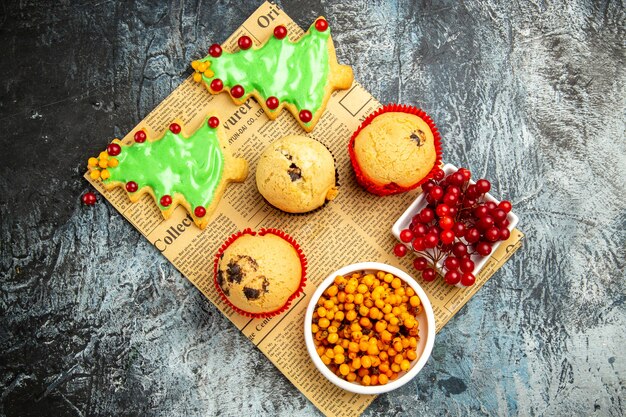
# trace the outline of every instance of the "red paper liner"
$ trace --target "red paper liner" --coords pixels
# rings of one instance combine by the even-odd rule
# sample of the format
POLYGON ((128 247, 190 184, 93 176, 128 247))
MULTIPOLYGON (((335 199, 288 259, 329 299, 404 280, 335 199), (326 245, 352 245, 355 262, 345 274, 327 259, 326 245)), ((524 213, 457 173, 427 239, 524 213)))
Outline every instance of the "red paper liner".
POLYGON ((369 192, 378 195, 383 196, 401 193, 414 189, 426 182, 429 179, 433 177, 435 170, 439 169, 442 160, 441 137, 435 124, 430 117, 422 110, 408 105, 388 104, 370 114, 353 134, 349 142, 348 149, 352 166, 358 183, 369 192), (403 187, 393 183, 382 186, 373 183, 365 176, 357 162, 354 150, 354 143, 355 139, 362 129, 369 125, 377 116, 388 112, 402 112, 415 115, 423 119, 427 124, 433 133, 436 156, 436 160, 433 167, 427 175, 414 185, 407 187, 403 187))
POLYGON ((221 299, 231 308, 239 314, 252 318, 263 318, 272 317, 280 314, 289 308, 293 300, 303 293, 303 289, 306 284, 306 277, 307 261, 305 256, 298 243, 292 237, 280 230, 272 228, 268 229, 262 228, 259 232, 252 231, 249 227, 230 236, 220 248, 215 256, 214 263, 214 284, 221 299), (226 249, 235 241, 240 237, 247 234, 253 236, 257 235, 262 236, 269 234, 275 235, 286 241, 293 246, 297 253, 301 264, 301 279, 297 290, 291 295, 283 306, 276 310, 270 312, 258 313, 251 313, 234 306, 223 292, 218 283, 217 278, 219 266, 219 262, 226 249))

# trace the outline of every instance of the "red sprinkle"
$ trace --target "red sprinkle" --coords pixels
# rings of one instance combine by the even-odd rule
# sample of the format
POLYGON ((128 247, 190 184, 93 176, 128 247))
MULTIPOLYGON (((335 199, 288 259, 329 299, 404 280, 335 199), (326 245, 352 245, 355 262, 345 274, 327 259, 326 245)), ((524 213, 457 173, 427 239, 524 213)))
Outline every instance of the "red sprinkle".
POLYGON ((121 148, 119 144, 115 143, 112 143, 107 146, 107 153, 111 156, 116 156, 120 154, 121 150, 121 148))
POLYGON ((205 207, 199 206, 194 209, 194 213, 196 217, 204 217, 206 214, 206 209, 204 208, 205 207))
POLYGON ((305 110, 300 111, 299 116, 300 120, 304 123, 307 123, 311 121, 312 119, 312 113, 308 110, 305 109, 305 110))
POLYGON ((134 138, 135 142, 140 143, 142 143, 146 141, 147 136, 145 132, 146 131, 140 130, 135 133, 134 138))
POLYGON ((213 128, 217 128, 219 125, 219 120, 217 117, 213 116, 208 119, 208 123, 209 127, 213 128))
POLYGON ((180 125, 176 123, 172 123, 169 127, 170 131, 175 134, 176 134, 180 133, 181 129, 181 127, 180 125))
POLYGON ((88 206, 94 206, 97 200, 96 195, 92 192, 87 192, 82 197, 82 203, 88 206))
POLYGON ((238 46, 239 44, 240 49, 245 50, 249 49, 252 45, 252 40, 247 36, 241 36, 238 41, 238 46))
POLYGON ((165 207, 169 206, 172 204, 172 200, 171 196, 167 195, 163 195, 160 200, 160 204, 165 207))
POLYGON ((315 22, 315 27, 318 31, 322 32, 327 30, 328 28, 328 22, 324 19, 320 19, 315 22))
POLYGON ((209 49, 209 54, 213 57, 220 57, 222 53, 222 49, 220 45, 218 44, 212 44, 209 49))
POLYGON ((138 185, 137 183, 133 181, 128 181, 130 182, 127 182, 125 187, 127 191, 132 193, 137 191, 138 189, 138 185))
POLYGON ((239 98, 243 96, 244 94, 244 88, 240 85, 236 85, 232 87, 230 91, 231 95, 235 98, 239 98))
POLYGON ((276 97, 272 96, 266 100, 266 104, 269 109, 273 109, 272 110, 277 108, 279 104, 279 100, 276 97))
POLYGON ((223 83, 221 79, 217 78, 213 79, 210 85, 211 90, 217 92, 221 91, 223 88, 223 83))
POLYGON ((287 30, 285 26, 281 25, 278 25, 274 30, 274 36, 278 39, 282 39, 286 37, 287 35, 287 30))

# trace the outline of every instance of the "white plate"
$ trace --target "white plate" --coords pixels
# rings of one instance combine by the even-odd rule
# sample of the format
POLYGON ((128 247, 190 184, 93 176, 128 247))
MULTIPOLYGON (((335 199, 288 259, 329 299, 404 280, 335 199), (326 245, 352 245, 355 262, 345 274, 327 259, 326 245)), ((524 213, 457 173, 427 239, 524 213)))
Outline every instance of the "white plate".
MULTIPOLYGON (((393 225, 392 230, 392 234, 409 249, 409 253, 415 253, 412 248, 410 242, 408 244, 400 240, 400 234, 402 230, 406 229, 410 226, 413 216, 427 206, 424 193, 421 193, 393 225)), ((476 276, 484 266, 490 256, 484 257, 477 254, 471 255, 471 260, 475 263, 475 267, 472 275, 476 276)), ((508 230, 512 231, 519 222, 519 217, 512 212, 509 212, 506 217, 509 222, 508 230)), ((445 164, 443 170, 446 176, 453 172, 457 171, 457 167, 451 164, 445 164)), ((500 201, 496 199, 488 192, 484 197, 484 202, 494 202, 499 205, 500 201)), ((503 241, 498 241, 492 245, 492 253, 495 252, 503 241)), ((441 261, 436 264, 441 273, 444 264, 441 261)), ((470 184, 475 184, 475 181, 470 180, 470 184)), ((459 282, 458 287, 463 287, 459 282)), ((432 250, 425 251, 432 253, 432 250)), ((464 240, 460 240, 466 243, 464 240)), ((459 239, 454 240, 459 241, 459 239)))

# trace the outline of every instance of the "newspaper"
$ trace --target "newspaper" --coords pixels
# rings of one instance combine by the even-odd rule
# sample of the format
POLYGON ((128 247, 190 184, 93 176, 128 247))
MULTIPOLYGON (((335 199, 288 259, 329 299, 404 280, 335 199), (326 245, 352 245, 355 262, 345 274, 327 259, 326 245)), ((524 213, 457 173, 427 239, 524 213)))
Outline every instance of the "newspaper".
MULTIPOLYGON (((359 416, 376 397, 350 393, 334 386, 319 373, 307 355, 303 334, 303 319, 307 305, 318 284, 332 271, 348 264, 365 261, 379 261, 396 266, 412 274, 411 255, 399 260, 391 253, 395 243, 390 227, 416 196, 418 191, 387 197, 379 197, 368 193, 358 186, 353 175, 347 151, 348 139, 367 115, 381 105, 356 81, 349 90, 334 92, 323 116, 310 136, 328 147, 336 159, 340 185, 338 197, 320 210, 307 215, 289 215, 269 206, 255 188, 254 174, 259 154, 271 142, 288 134, 305 134, 292 115, 285 110, 275 121, 269 120, 253 98, 238 106, 234 105, 227 94, 212 95, 190 77, 179 86, 122 140, 129 143, 137 130, 145 128, 150 136, 160 136, 174 119, 178 119, 189 132, 198 127, 207 112, 217 112, 229 136, 229 142, 235 156, 247 159, 250 164, 250 175, 243 184, 230 184, 205 231, 198 230, 182 206, 165 222, 151 196, 147 195, 133 205, 121 188, 106 192, 100 182, 84 177, 180 271, 239 328, 312 403, 328 416, 359 416), (307 283, 303 294, 293 302, 290 309, 277 317, 251 320, 234 312, 225 305, 215 291, 212 274, 214 255, 220 246, 231 234, 246 228, 257 230, 264 227, 281 229, 295 238, 302 248, 308 260, 307 283)), ((515 229, 508 240, 501 245, 478 276, 475 286, 465 289, 447 286, 440 278, 431 284, 420 281, 434 307, 437 329, 441 329, 521 245, 522 233, 515 229)), ((250 36, 257 45, 272 36, 274 26, 279 24, 286 25, 291 40, 297 40, 304 32, 276 5, 264 2, 222 46, 225 51, 233 51, 237 46, 237 39, 244 34, 250 36)))

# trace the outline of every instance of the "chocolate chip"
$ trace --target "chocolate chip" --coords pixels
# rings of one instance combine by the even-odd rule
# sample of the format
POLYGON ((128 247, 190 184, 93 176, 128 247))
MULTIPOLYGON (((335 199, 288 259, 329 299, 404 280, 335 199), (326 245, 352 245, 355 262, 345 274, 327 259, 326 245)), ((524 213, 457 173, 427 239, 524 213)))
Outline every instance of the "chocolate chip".
POLYGON ((294 163, 292 163, 289 168, 288 173, 292 182, 294 182, 302 178, 301 173, 301 169, 294 163))
POLYGON ((282 155, 286 157, 285 158, 289 160, 290 161, 294 158, 285 150, 281 150, 282 155))
POLYGON ((261 290, 248 287, 244 287, 243 290, 244 295, 245 295, 248 300, 255 300, 259 298, 261 294, 261 290))
POLYGON ((231 283, 235 282, 236 283, 240 283, 243 277, 242 273, 241 268, 236 262, 232 261, 228 263, 227 272, 227 281, 231 283))
POLYGON ((218 284, 227 297, 229 294, 229 289, 228 287, 224 287, 224 281, 223 272, 222 270, 218 270, 217 281, 218 284))
POLYGON ((414 140, 416 142, 417 146, 421 146, 423 145, 425 140, 425 136, 424 132, 418 129, 417 132, 412 132, 410 136, 410 139, 414 140))

